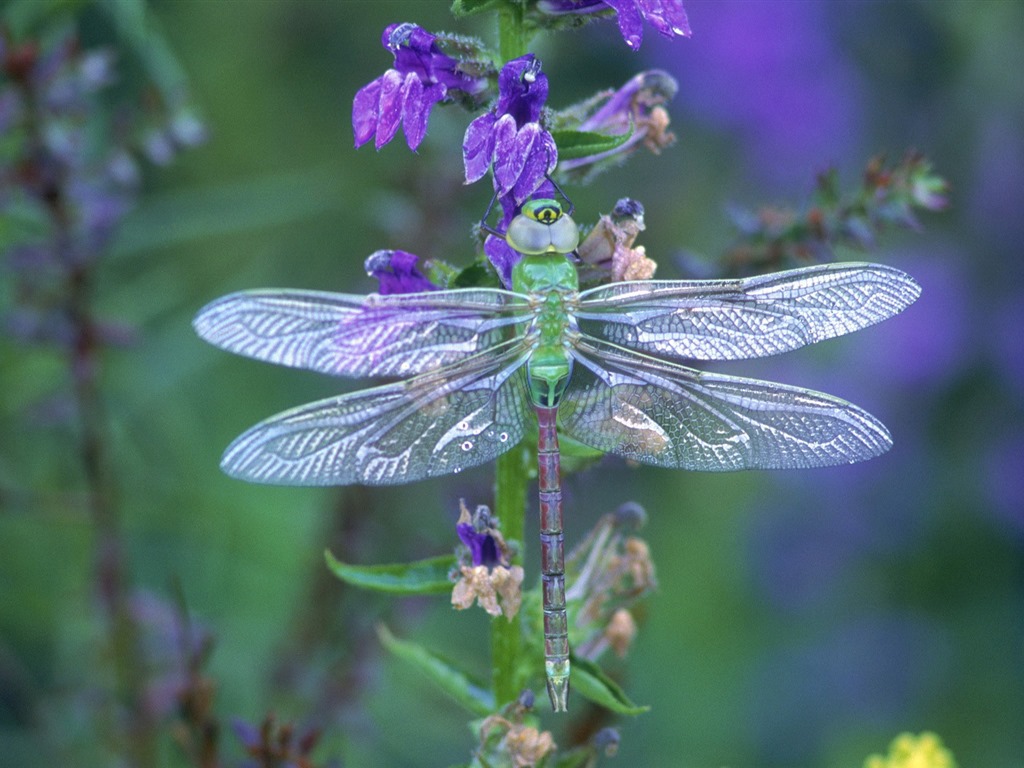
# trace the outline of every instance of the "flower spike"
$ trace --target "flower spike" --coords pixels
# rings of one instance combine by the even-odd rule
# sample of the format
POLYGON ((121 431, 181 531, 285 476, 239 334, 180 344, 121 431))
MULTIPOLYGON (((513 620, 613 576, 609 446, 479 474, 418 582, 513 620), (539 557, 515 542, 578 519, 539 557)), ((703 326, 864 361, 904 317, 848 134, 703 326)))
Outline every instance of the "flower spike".
POLYGON ((412 23, 390 24, 383 33, 382 43, 395 57, 394 67, 362 88, 354 97, 352 121, 356 148, 374 138, 377 150, 392 140, 401 123, 410 149, 415 150, 423 140, 431 110, 435 104, 457 93, 462 93, 474 98, 480 97, 488 88, 488 78, 483 74, 476 76, 470 73, 474 65, 456 60, 443 52, 435 35, 412 23))
POLYGON ((548 80, 532 53, 505 63, 499 75, 499 98, 495 108, 475 119, 467 128, 463 145, 466 184, 480 179, 493 167, 495 189, 500 198, 510 194, 517 206, 529 198, 555 168, 558 159, 556 143, 549 131, 541 125, 540 119, 548 94, 548 80))
POLYGON ((537 9, 548 16, 564 16, 568 15, 585 16, 611 11, 616 13, 619 29, 628 46, 634 50, 639 50, 643 37, 643 22, 647 20, 661 35, 670 38, 691 36, 691 30, 681 0, 538 0, 537 9))

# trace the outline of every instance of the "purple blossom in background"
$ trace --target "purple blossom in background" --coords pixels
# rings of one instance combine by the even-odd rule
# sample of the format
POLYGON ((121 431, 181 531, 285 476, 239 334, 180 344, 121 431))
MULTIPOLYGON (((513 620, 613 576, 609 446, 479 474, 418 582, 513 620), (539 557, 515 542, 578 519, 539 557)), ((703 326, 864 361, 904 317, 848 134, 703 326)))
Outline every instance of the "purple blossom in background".
MULTIPOLYGON (((931 251, 926 258, 900 261, 900 265, 913 275, 923 289, 919 301, 882 332, 865 333, 848 343, 846 349, 846 367, 862 370, 886 371, 884 380, 876 382, 882 392, 920 390, 941 386, 970 363, 973 353, 968 332, 972 315, 969 282, 956 265, 963 257, 952 255, 946 257, 931 251)), ((843 378, 842 372, 836 371, 834 380, 838 386, 843 378)))
POLYGON ((494 187, 499 197, 511 195, 516 205, 520 205, 534 193, 547 175, 553 171, 557 163, 557 149, 553 137, 539 122, 548 94, 548 80, 532 53, 505 63, 499 75, 499 95, 496 107, 472 121, 467 129, 463 144, 466 183, 472 183, 482 178, 493 165, 494 187))
POLYGON ((368 275, 377 279, 379 283, 378 292, 382 295, 404 293, 412 293, 437 290, 438 286, 431 282, 419 269, 417 265, 418 259, 416 255, 400 250, 379 250, 366 259, 364 267, 368 275))
POLYGON ((394 54, 396 65, 358 91, 354 99, 352 121, 356 148, 375 137, 375 147, 379 149, 392 140, 401 123, 410 149, 415 150, 423 140, 432 107, 456 90, 471 96, 480 96, 488 87, 487 77, 471 75, 463 63, 445 54, 437 43, 438 37, 411 23, 389 25, 382 35, 382 45, 394 54))
POLYGON ((678 63, 671 70, 686 95, 686 106, 697 120, 731 130, 741 136, 751 157, 768 174, 786 184, 802 184, 810 173, 848 157, 861 158, 868 152, 862 146, 864 88, 861 77, 836 40, 836 23, 829 3, 793 2, 760 3, 737 0, 690 0, 690 14, 699 13, 701 34, 690 46, 662 46, 653 56, 662 66, 669 59, 678 63))
POLYGON ((1024 475, 1021 471, 1021 464, 1024 457, 1024 436, 1015 434, 1006 439, 1000 440, 987 449, 985 458, 984 489, 996 517, 1018 536, 1024 539, 1024 475))
POLYGON ((686 14, 681 0, 539 0, 536 7, 542 12, 549 15, 561 15, 574 14, 585 15, 612 10, 616 12, 619 29, 628 46, 634 50, 639 49, 643 38, 643 22, 647 21, 662 35, 668 38, 681 37, 689 37, 691 32, 686 14))

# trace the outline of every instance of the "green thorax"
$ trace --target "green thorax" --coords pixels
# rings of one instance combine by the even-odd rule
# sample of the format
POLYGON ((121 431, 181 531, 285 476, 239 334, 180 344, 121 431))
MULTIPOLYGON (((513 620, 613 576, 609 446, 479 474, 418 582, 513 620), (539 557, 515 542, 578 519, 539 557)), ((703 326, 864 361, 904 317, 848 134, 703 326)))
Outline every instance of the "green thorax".
POLYGON ((573 312, 578 289, 577 271, 564 254, 549 253, 522 257, 513 270, 513 290, 530 296, 535 301, 536 313, 528 329, 523 329, 535 336, 535 345, 528 364, 531 398, 534 404, 544 407, 553 407, 557 405, 568 382, 571 371, 571 359, 567 347, 568 334, 575 331, 576 323, 573 312))

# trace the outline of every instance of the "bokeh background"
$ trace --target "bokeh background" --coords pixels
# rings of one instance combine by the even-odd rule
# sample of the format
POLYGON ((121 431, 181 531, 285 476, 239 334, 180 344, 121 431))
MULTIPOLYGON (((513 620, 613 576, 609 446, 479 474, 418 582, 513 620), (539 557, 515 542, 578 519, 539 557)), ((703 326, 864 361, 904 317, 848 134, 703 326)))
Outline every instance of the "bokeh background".
MULTIPOLYGON (((805 201, 817 172, 833 165, 852 189, 870 155, 922 150, 951 182, 950 211, 923 215, 924 232, 888 234, 869 258, 902 267, 921 281, 924 296, 902 316, 851 337, 775 359, 718 369, 827 390, 862 405, 889 425, 896 447, 870 464, 828 470, 708 475, 629 467, 612 459, 566 480, 568 541, 578 540, 600 515, 628 499, 643 504, 661 588, 645 602, 639 638, 618 674, 631 697, 652 711, 619 725, 623 742, 614 766, 856 766, 902 730, 935 730, 966 767, 1024 766, 1024 267, 1024 5, 1008 0, 948 2, 687 0, 693 39, 664 41, 648 26, 642 52, 632 55, 609 22, 539 43, 556 109, 654 66, 669 71, 681 84, 670 110, 678 143, 659 157, 643 155, 569 193, 584 224, 629 195, 648 209, 643 243, 664 278, 686 276, 697 262, 711 275, 733 236, 727 206, 805 201)), ((489 502, 490 468, 403 488, 316 490, 248 486, 218 473, 219 452, 240 431, 273 412, 358 385, 234 358, 196 340, 189 319, 204 302, 232 290, 275 285, 355 292, 374 290, 361 265, 379 247, 469 263, 471 226, 488 202, 487 184, 463 187, 458 172, 466 112, 438 108, 417 155, 399 139, 380 151, 353 148, 349 112, 354 91, 391 65, 378 37, 393 20, 490 37, 481 21, 454 22, 444 1, 163 0, 149 9, 186 75, 209 137, 165 168, 145 167, 141 194, 101 263, 97 299, 102 314, 135 329, 134 344, 104 354, 102 376, 129 573, 157 657, 174 667, 173 616, 180 600, 215 643, 206 672, 215 681, 217 716, 258 722, 267 712, 325 729, 319 753, 353 766, 446 765, 466 760, 472 743, 463 713, 416 673, 382 652, 372 628, 379 621, 486 672, 486 621, 482 613, 454 614, 443 599, 390 601, 350 591, 324 573, 322 550, 359 563, 393 562, 451 551, 458 499, 489 502)), ((6 335, 0 343, 0 765, 114 765, 95 712, 111 668, 93 566, 97 540, 82 495, 74 426, 39 409, 68 379, 54 353, 6 335)), ((109 16, 75 6, 85 44, 119 47, 109 16)), ((574 727, 545 715, 559 742, 569 744, 574 727)), ((118 70, 138 71, 132 52, 121 51, 118 70)), ((161 764, 185 765, 168 741, 161 764)), ((0 290, 0 316, 15 302, 11 291, 0 290)), ((226 732, 225 755, 242 755, 226 732)))

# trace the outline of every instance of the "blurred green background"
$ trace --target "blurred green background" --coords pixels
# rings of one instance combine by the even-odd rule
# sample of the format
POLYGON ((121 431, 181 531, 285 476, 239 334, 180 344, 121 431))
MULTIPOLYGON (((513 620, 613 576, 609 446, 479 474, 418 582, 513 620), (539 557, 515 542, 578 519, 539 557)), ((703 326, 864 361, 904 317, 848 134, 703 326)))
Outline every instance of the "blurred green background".
MULTIPOLYGON (((926 232, 887 235, 870 258, 904 268, 920 279, 924 296, 901 317, 855 336, 774 360, 717 368, 819 389, 850 399, 882 418, 894 435, 894 450, 867 465, 796 473, 693 474, 631 467, 612 459, 566 480, 568 542, 579 540, 598 517, 628 499, 642 503, 661 589, 646 601, 639 638, 618 673, 631 698, 653 710, 619 726, 623 743, 614 765, 731 766, 856 766, 902 730, 936 730, 964 766, 1024 767, 1024 373, 1019 328, 1024 321, 1024 78, 1024 5, 1010 0, 963 2, 687 2, 693 39, 664 41, 648 25, 641 53, 630 53, 610 21, 539 42, 554 108, 622 83, 642 68, 664 68, 681 82, 670 110, 678 143, 659 157, 640 154, 587 187, 569 189, 580 223, 592 222, 623 196, 638 198, 648 210, 642 242, 665 278, 690 276, 696 262, 710 275, 733 236, 725 207, 804 200, 817 172, 834 165, 851 188, 871 154, 921 149, 952 183, 950 212, 923 216, 926 232)), ((320 754, 353 766, 446 765, 466 760, 472 743, 463 713, 415 672, 386 656, 372 631, 377 620, 486 672, 487 628, 483 612, 453 613, 444 598, 391 601, 353 592, 324 574, 323 548, 353 563, 393 562, 451 551, 458 500, 489 503, 491 467, 402 488, 325 490, 255 487, 226 478, 217 469, 220 451, 240 431, 274 412, 359 385, 235 358, 196 340, 189 321, 202 304, 229 291, 269 285, 369 293, 362 260, 379 248, 399 248, 464 264, 472 258, 470 228, 489 201, 488 184, 461 185, 461 136, 470 117, 458 109, 435 109, 426 140, 414 155, 400 137, 381 151, 353 148, 350 119, 352 95, 391 64, 379 33, 395 20, 491 38, 484 22, 454 22, 442 0, 356 2, 162 0, 149 7, 187 76, 210 137, 166 168, 145 168, 141 196, 98 271, 100 313, 137 329, 134 345, 106 353, 102 375, 131 580, 150 596, 158 625, 179 588, 195 621, 216 637, 208 672, 217 684, 217 716, 258 722, 267 712, 325 729, 320 754)), ((58 356, 6 338, 0 350, 0 765, 113 765, 90 711, 107 678, 104 625, 93 580, 94 536, 82 495, 73 426, 44 419, 36 406, 68 385, 58 356)), ((104 16, 82 7, 82 43, 118 47, 118 37, 104 16)), ((574 722, 543 716, 559 744, 570 744, 574 722)), ((139 70, 131 50, 120 51, 118 70, 139 70)), ((184 765, 168 743, 163 764, 184 765)), ((242 754, 225 732, 226 755, 242 754)), ((0 290, 0 313, 15 299, 0 290)))

